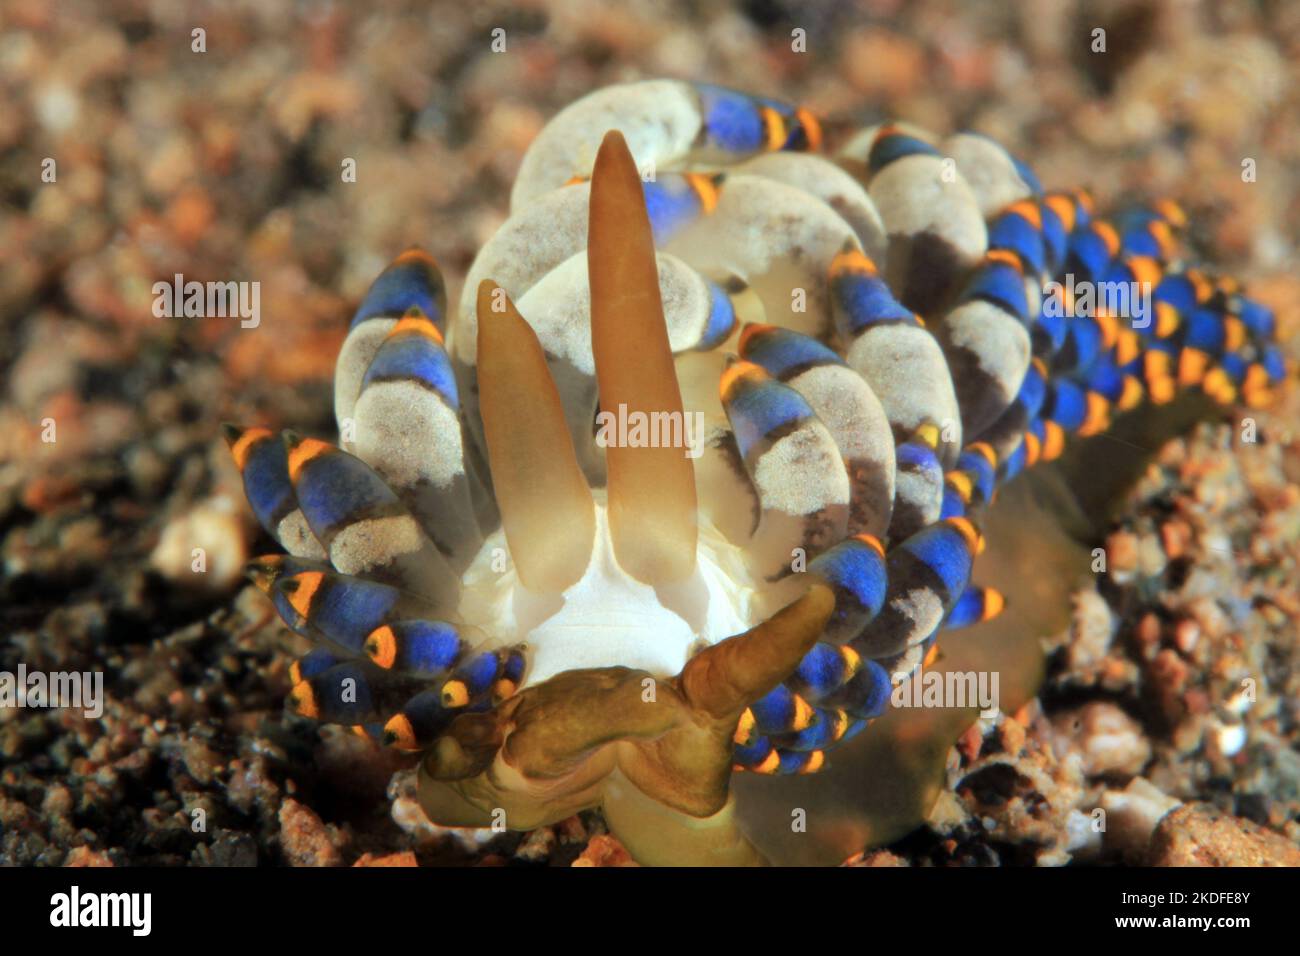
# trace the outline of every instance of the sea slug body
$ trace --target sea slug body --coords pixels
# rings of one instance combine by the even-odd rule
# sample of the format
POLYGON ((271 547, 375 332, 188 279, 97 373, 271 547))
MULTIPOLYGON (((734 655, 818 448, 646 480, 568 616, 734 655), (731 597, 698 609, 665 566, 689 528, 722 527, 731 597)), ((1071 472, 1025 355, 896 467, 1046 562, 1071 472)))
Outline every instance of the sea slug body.
POLYGON ((1029 168, 986 137, 965 133, 941 140, 901 123, 864 130, 827 158, 822 126, 809 111, 711 86, 653 80, 600 89, 557 114, 527 150, 511 195, 511 215, 474 260, 454 310, 432 258, 408 250, 376 280, 355 314, 334 375, 339 444, 256 428, 227 431, 255 518, 289 553, 256 560, 250 572, 288 626, 315 645, 294 667, 291 710, 353 727, 382 744, 423 752, 420 799, 436 823, 481 827, 502 811, 510 828, 528 829, 595 805, 642 862, 749 863, 758 856, 734 820, 729 775, 814 773, 887 707, 891 690, 935 652, 940 633, 997 615, 1003 595, 971 585, 982 508, 1021 470, 1060 455, 1067 437, 1106 430, 1113 414, 1196 387, 1221 403, 1264 404, 1283 372, 1270 313, 1229 280, 1190 265, 1177 237, 1187 224, 1180 208, 1161 202, 1105 221, 1085 191, 1045 192, 1029 168), (1085 299, 1109 287, 1139 290, 1122 308, 1085 299), (615 415, 622 431, 595 427, 615 415))

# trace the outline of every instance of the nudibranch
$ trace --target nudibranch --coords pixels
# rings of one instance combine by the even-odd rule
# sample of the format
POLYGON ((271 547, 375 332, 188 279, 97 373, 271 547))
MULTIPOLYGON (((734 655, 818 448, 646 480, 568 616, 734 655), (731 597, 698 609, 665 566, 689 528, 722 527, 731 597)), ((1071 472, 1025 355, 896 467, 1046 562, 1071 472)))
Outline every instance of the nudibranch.
POLYGON ((735 820, 732 773, 811 774, 888 707, 891 690, 935 651, 940 633, 997 615, 1002 595, 971 585, 981 511, 1001 484, 1035 462, 1060 456, 1066 436, 1105 430, 1112 413, 1195 386, 1222 402, 1264 403, 1283 372, 1270 313, 1231 281, 1190 265, 1180 244, 1184 213, 1165 202, 1102 220, 1085 191, 1045 192, 1028 167, 986 137, 963 133, 942 140, 900 123, 863 130, 828 159, 821 125, 810 112, 716 87, 656 80, 600 89, 557 114, 527 151, 512 192, 510 216, 475 258, 453 316, 437 265, 418 249, 403 254, 377 278, 354 316, 335 371, 338 444, 260 428, 227 430, 255 517, 289 554, 259 558, 250 571, 289 627, 315 646, 294 665, 290 709, 422 754, 419 799, 437 824, 531 829, 596 806, 634 857, 646 863, 756 863, 760 857, 735 820), (1080 308, 1079 290, 1112 283, 1142 292, 1122 307, 1080 308))

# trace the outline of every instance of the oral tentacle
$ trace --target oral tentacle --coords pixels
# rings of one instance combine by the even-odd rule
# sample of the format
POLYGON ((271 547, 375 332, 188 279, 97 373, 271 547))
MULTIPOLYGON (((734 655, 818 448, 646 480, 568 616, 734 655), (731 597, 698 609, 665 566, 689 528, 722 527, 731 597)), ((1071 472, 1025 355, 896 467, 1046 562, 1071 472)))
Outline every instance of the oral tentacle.
MULTIPOLYGON (((756 627, 696 654, 677 677, 660 681, 642 671, 614 668, 570 671, 521 692, 491 715, 468 715, 455 720, 422 765, 422 776, 431 782, 429 800, 438 807, 449 801, 444 792, 449 788, 464 803, 482 808, 505 807, 508 815, 547 823, 558 810, 612 801, 616 818, 641 800, 626 793, 629 786, 651 803, 668 809, 674 819, 683 815, 706 829, 722 823, 712 818, 728 809, 732 746, 740 714, 769 695, 805 656, 821 634, 835 603, 830 588, 814 584, 803 597, 756 627)), ((737 831, 727 842, 742 840, 737 831)))
POLYGON ((755 628, 706 649, 694 656, 683 671, 680 680, 683 692, 689 705, 725 724, 734 725, 743 709, 758 700, 789 674, 822 634, 835 605, 835 597, 830 589, 822 585, 812 585, 804 596, 755 628))

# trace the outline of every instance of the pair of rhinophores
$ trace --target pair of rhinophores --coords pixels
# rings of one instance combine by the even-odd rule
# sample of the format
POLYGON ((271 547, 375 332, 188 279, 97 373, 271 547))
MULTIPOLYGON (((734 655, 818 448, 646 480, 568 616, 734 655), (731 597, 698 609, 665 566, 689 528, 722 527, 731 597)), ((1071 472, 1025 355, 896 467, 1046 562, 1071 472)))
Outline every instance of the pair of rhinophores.
POLYGON ((566 108, 545 127, 523 159, 506 222, 477 255, 452 316, 439 270, 424 252, 407 251, 376 279, 356 314, 336 365, 335 398, 340 445, 257 427, 227 431, 255 516, 288 553, 257 559, 251 572, 290 628, 315 644, 293 667, 292 710, 421 752, 420 801, 433 821, 447 825, 535 828, 596 805, 637 860, 655 863, 749 863, 759 856, 736 824, 728 783, 732 772, 810 773, 885 710, 892 688, 935 651, 939 632, 995 616, 1003 598, 969 583, 981 540, 976 518, 1002 481, 1061 452, 1065 436, 1105 430, 1111 413, 1197 386, 1222 402, 1264 403, 1283 372, 1270 311, 1243 296, 1235 281, 1189 266, 1178 241, 1184 214, 1167 202, 1100 220, 1086 192, 1044 192, 1030 169, 986 137, 962 133, 941 141, 908 126, 868 128, 825 159, 820 125, 807 111, 723 89, 669 80, 603 88, 566 108), (1097 283, 1136 283, 1129 313, 1074 309, 1073 291, 1097 283), (622 441, 598 441, 597 412, 619 414, 622 441), (698 413, 704 423, 702 447, 683 447, 698 413))

